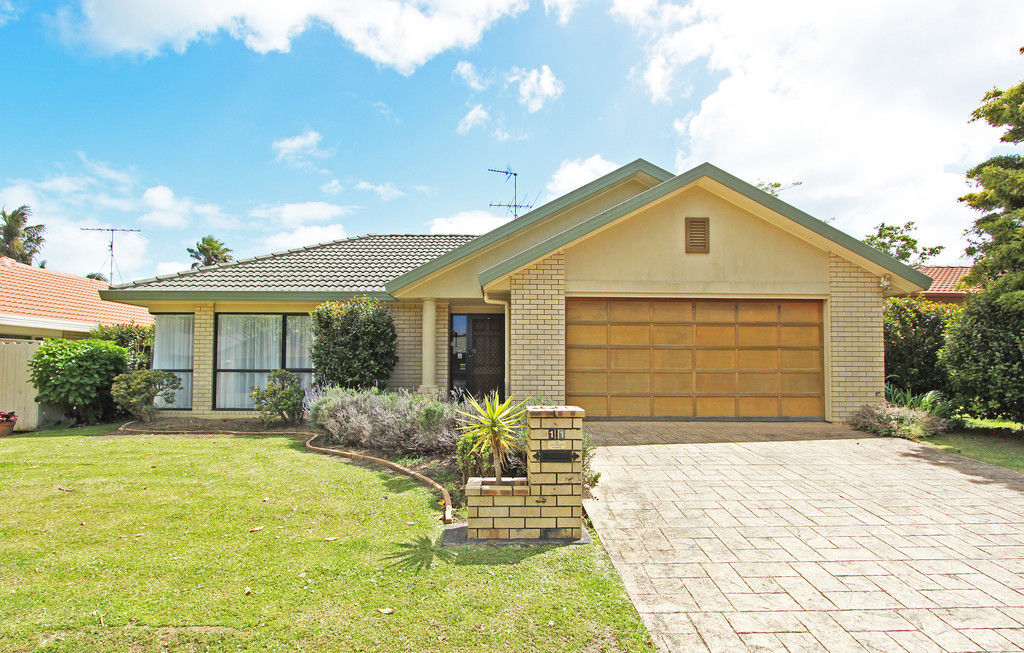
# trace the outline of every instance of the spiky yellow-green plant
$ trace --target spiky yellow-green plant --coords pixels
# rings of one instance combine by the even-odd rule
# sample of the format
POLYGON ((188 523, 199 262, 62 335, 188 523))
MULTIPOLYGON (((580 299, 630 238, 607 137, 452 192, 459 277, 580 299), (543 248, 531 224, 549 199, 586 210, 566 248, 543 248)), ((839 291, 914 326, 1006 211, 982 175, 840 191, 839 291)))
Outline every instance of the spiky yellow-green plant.
POLYGON ((516 431, 522 427, 522 422, 525 412, 523 407, 525 402, 514 404, 510 397, 503 402, 498 401, 497 392, 484 397, 483 405, 469 394, 468 401, 473 408, 473 412, 458 411, 462 432, 472 440, 472 451, 483 455, 485 451, 490 450, 494 466, 496 483, 502 483, 502 467, 509 450, 520 448, 515 438, 516 431))

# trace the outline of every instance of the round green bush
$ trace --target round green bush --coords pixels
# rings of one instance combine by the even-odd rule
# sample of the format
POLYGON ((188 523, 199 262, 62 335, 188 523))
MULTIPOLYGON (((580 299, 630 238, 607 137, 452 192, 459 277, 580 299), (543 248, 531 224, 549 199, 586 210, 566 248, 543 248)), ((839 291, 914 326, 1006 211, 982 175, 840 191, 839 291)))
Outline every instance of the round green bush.
POLYGON ((948 382, 948 377, 945 367, 939 362, 939 352, 945 342, 944 335, 948 324, 962 310, 958 306, 933 302, 913 297, 900 297, 887 300, 883 314, 886 383, 915 395, 934 390, 946 391, 948 382))
POLYGON ((396 330, 391 312, 380 300, 364 297, 341 302, 327 302, 316 307, 311 314, 314 339, 310 351, 316 384, 358 389, 381 388, 387 383, 398 361, 396 330))
POLYGON ((129 355, 126 349, 108 341, 92 339, 80 340, 58 339, 48 339, 36 349, 28 365, 31 379, 38 392, 36 401, 62 409, 67 417, 76 422, 94 423, 114 416, 116 410, 111 393, 111 386, 115 377, 126 369, 129 355))
POLYGON ((151 422, 157 413, 155 401, 158 396, 168 403, 173 402, 175 391, 182 388, 181 381, 174 373, 160 370, 133 370, 133 371, 118 375, 114 380, 111 389, 112 397, 121 408, 143 422, 151 422))
POLYGON ((1024 311, 1003 306, 985 293, 970 296, 961 316, 949 325, 945 346, 940 353, 940 359, 949 372, 949 397, 966 412, 975 417, 1024 421, 1024 311))

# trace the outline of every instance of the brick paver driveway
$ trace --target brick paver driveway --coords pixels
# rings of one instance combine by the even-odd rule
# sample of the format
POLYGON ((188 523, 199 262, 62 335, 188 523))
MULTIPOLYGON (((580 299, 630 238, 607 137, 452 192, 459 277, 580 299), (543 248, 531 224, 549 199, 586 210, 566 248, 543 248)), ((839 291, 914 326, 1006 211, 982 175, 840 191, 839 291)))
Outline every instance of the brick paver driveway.
POLYGON ((602 478, 586 508, 655 641, 666 651, 739 650, 1015 651, 1024 649, 1024 475, 898 439, 859 437, 839 426, 798 424, 591 423, 599 443, 623 439, 640 444, 601 447, 594 463, 602 478))

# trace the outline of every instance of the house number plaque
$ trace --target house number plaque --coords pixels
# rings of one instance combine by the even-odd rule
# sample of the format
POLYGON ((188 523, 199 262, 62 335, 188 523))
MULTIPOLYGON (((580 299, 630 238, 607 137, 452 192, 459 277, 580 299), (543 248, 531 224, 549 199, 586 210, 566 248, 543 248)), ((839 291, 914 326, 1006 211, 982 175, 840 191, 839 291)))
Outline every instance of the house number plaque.
POLYGON ((549 428, 547 430, 548 440, 564 440, 566 435, 566 430, 563 428, 549 428))

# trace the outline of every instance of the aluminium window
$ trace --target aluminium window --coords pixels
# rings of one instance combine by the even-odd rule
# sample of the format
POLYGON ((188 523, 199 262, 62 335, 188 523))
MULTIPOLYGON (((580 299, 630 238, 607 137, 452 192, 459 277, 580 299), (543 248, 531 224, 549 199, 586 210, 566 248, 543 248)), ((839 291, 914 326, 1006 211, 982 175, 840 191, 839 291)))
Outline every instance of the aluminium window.
POLYGON ((153 353, 153 369, 173 372, 181 380, 182 388, 174 392, 174 400, 166 403, 160 396, 156 400, 156 407, 163 409, 172 409, 186 410, 192 408, 193 345, 194 314, 156 314, 154 318, 155 331, 153 353))
POLYGON ((312 341, 312 327, 309 315, 273 314, 236 314, 220 313, 216 315, 215 376, 215 409, 251 410, 255 407, 249 394, 254 386, 264 387, 271 372, 278 369, 285 369, 298 375, 302 387, 307 390, 312 384, 313 368, 308 349, 312 341))

